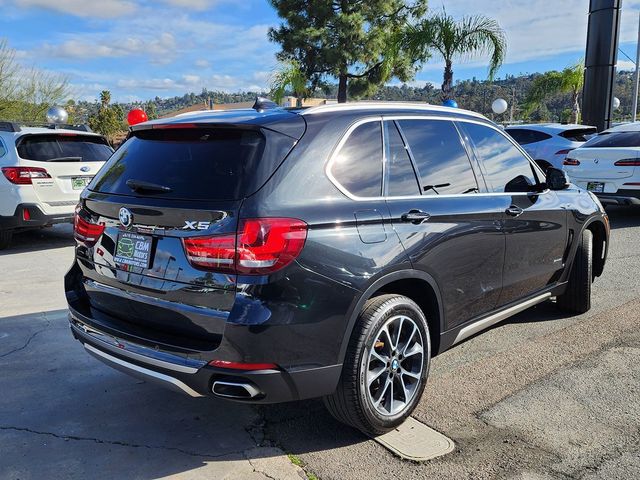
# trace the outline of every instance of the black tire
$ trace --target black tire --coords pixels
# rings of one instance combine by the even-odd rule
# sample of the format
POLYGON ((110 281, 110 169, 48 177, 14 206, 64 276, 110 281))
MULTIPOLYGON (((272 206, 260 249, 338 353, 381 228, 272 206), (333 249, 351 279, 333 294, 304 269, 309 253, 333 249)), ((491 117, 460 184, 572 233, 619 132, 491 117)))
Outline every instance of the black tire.
POLYGON ((557 306, 562 310, 567 312, 581 314, 590 310, 591 306, 591 288, 593 280, 592 266, 593 264, 593 247, 592 232, 588 230, 584 230, 572 265, 568 283, 564 294, 557 297, 557 306))
POLYGON ((0 250, 4 250, 10 246, 13 234, 14 233, 10 230, 0 230, 0 250))
MULTIPOLYGON (((349 342, 341 376, 337 389, 333 394, 324 398, 325 406, 338 421, 354 427, 366 434, 374 436, 386 433, 401 424, 412 412, 420 400, 427 381, 431 355, 430 339, 426 318, 417 304, 407 297, 399 295, 382 295, 368 301, 360 314, 349 342), (385 382, 388 374, 392 392, 395 385, 401 386, 404 390, 397 390, 407 399, 406 379, 403 368, 404 362, 417 362, 422 368, 415 381, 412 395, 402 410, 392 415, 383 415, 377 410, 368 387, 366 377, 370 373, 371 349, 381 348, 379 338, 383 327, 399 316, 408 317, 412 322, 404 321, 400 325, 396 343, 399 347, 401 335, 406 339, 408 345, 411 341, 410 335, 404 334, 415 325, 421 336, 412 338, 421 341, 422 357, 411 360, 409 355, 399 362, 395 362, 395 371, 389 365, 381 376, 385 382)), ((385 397, 389 392, 384 385, 379 398, 385 397)))

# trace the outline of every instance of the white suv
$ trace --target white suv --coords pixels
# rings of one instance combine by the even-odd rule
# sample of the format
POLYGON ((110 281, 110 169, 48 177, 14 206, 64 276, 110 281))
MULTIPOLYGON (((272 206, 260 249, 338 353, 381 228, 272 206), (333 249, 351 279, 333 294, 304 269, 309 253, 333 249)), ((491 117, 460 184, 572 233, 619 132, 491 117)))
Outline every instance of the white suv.
POLYGON ((596 194, 603 205, 640 205, 640 123, 627 123, 609 129, 588 140, 583 146, 570 152, 564 162, 564 168, 573 183, 596 194))
POLYGON ((74 212, 80 193, 114 151, 103 136, 93 133, 86 126, 55 125, 38 127, 26 126, 10 122, 0 122, 0 249, 8 248, 13 234, 19 230, 72 221, 74 212))

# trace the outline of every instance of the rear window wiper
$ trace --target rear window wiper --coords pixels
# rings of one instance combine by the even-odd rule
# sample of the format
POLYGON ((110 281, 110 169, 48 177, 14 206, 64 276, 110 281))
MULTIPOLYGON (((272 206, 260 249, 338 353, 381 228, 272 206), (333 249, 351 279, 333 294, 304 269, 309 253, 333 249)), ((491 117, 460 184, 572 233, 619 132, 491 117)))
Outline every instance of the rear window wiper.
POLYGON ((83 157, 75 156, 67 156, 65 157, 59 157, 53 158, 46 160, 49 162, 81 162, 83 159, 83 157))
POLYGON ((145 191, 152 192, 168 193, 172 191, 172 188, 165 186, 153 183, 140 180, 132 179, 126 180, 126 185, 135 192, 139 192, 141 193, 145 191))

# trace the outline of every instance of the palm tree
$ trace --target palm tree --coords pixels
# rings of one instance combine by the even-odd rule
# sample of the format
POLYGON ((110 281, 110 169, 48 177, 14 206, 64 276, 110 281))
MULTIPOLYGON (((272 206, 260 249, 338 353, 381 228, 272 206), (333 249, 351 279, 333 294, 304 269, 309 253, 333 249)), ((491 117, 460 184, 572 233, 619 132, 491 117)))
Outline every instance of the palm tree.
POLYGON ((429 52, 434 52, 443 59, 445 64, 442 88, 442 100, 453 99, 453 60, 458 59, 466 59, 485 55, 489 55, 489 67, 488 78, 493 81, 495 74, 504 61, 507 46, 505 33, 496 20, 482 15, 466 16, 457 21, 444 10, 431 16, 414 26, 409 27, 406 37, 406 47, 415 52, 422 52, 422 57, 426 58, 429 52))
POLYGON ((301 108, 303 99, 307 98, 310 93, 308 86, 308 80, 299 63, 295 59, 281 64, 279 69, 275 71, 271 80, 271 97, 277 103, 281 102, 287 89, 291 89, 296 99, 296 106, 301 108))
POLYGON ((100 96, 101 106, 103 107, 107 107, 110 103, 111 99, 111 95, 110 91, 106 90, 104 90, 100 92, 100 96))
POLYGON ((546 72, 535 78, 525 100, 525 113, 527 114, 540 107, 546 98, 557 93, 571 93, 572 105, 571 123, 578 123, 580 115, 580 106, 579 99, 584 83, 584 63, 580 61, 574 65, 566 68, 560 72, 556 71, 552 71, 546 72))

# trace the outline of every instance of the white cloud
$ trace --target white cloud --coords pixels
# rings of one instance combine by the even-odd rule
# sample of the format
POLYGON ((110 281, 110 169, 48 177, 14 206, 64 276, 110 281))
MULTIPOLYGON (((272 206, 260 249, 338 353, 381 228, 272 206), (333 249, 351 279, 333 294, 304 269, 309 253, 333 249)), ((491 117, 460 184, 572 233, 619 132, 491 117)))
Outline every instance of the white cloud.
POLYGON ((176 41, 173 35, 165 32, 154 38, 131 36, 119 39, 109 35, 101 35, 97 36, 93 34, 84 35, 80 34, 74 35, 71 39, 55 45, 45 43, 41 49, 46 56, 72 59, 87 59, 113 57, 111 58, 141 55, 149 56, 154 63, 166 63, 174 58, 176 51, 176 41))
POLYGON ((617 70, 620 71, 634 71, 635 69, 635 63, 631 61, 627 60, 618 60, 617 65, 617 70))
MULTIPOLYGON (((500 7, 496 8, 496 0, 475 0, 471 6, 469 0, 448 0, 446 6, 447 12, 457 18, 469 14, 482 13, 495 18, 506 31, 508 43, 507 55, 505 64, 524 62, 531 62, 530 72, 536 72, 535 61, 546 59, 562 54, 575 53, 576 61, 584 57, 588 18, 588 3, 583 0, 527 0, 501 0, 500 7)), ((623 3, 620 37, 621 42, 635 42, 637 38, 639 0, 628 0, 623 3)), ((469 63, 458 60, 457 66, 487 65, 487 61, 469 63)), ((435 58, 431 65, 427 65, 425 70, 434 69, 433 64, 439 60, 435 58)), ((432 11, 439 9, 435 6, 432 11)))
POLYGON ((164 0, 164 2, 170 5, 199 11, 202 11, 212 7, 216 0, 164 0))
POLYGON ((208 60, 204 59, 199 59, 195 61, 195 66, 199 67, 200 68, 208 68, 210 67, 210 63, 208 60))
POLYGON ((104 18, 113 18, 131 14, 135 11, 137 7, 133 2, 126 0, 44 0, 15 0, 15 5, 20 8, 28 8, 30 7, 43 8, 81 17, 104 18))

